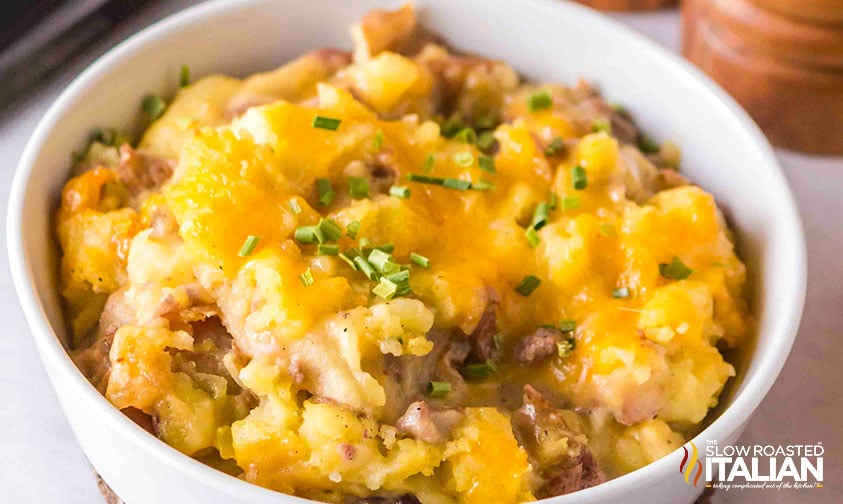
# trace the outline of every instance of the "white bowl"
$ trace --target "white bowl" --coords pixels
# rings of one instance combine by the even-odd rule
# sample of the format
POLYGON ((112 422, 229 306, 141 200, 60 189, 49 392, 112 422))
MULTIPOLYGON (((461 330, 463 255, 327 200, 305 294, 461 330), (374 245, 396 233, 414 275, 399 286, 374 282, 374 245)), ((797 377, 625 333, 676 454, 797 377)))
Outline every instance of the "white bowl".
MULTIPOLYGON (((66 330, 56 289, 57 257, 51 218, 70 167, 69 153, 82 146, 90 130, 97 126, 133 129, 140 99, 148 92, 174 93, 179 65, 188 62, 194 75, 222 72, 237 75, 273 68, 313 48, 349 46, 348 26, 373 7, 395 7, 404 1, 220 0, 196 6, 148 28, 108 53, 80 75, 48 110, 25 149, 12 187, 8 221, 9 254, 15 285, 43 361, 67 417, 86 454, 107 483, 130 504, 202 502, 208 504, 306 502, 243 482, 186 457, 136 426, 103 398, 75 367, 62 345, 66 330)), ((803 232, 791 194, 769 144, 744 111, 715 84, 683 60, 594 11, 567 2, 534 0, 415 1, 423 23, 459 49, 505 60, 530 79, 572 83, 581 76, 598 83, 607 98, 629 107, 644 128, 658 138, 676 140, 684 150, 683 173, 715 195, 737 233, 739 250, 749 267, 758 335, 753 345, 735 356, 737 373, 707 428, 693 440, 702 447, 706 440, 734 442, 775 380, 792 346, 802 311, 806 280, 806 259, 803 232)), ((685 484, 679 472, 681 450, 643 468, 599 486, 550 500, 555 503, 609 503, 623 497, 625 502, 676 503, 691 501, 702 490, 685 484)))

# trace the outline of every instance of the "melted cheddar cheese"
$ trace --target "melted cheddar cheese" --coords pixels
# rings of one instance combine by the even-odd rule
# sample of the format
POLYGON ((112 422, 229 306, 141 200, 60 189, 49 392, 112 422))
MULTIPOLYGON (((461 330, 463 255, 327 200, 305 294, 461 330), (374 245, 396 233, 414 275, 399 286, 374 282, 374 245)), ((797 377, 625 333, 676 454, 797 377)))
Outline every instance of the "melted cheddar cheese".
POLYGON ((397 16, 404 31, 417 29, 409 7, 365 19, 354 60, 332 51, 312 53, 276 71, 242 80, 210 75, 179 91, 165 113, 146 130, 134 155, 88 157, 81 173, 66 184, 57 220, 63 293, 80 365, 116 407, 151 417, 154 434, 181 451, 259 485, 319 500, 408 495, 423 503, 519 502, 587 486, 584 480, 565 488, 569 468, 596 460, 595 482, 638 468, 677 448, 704 420, 734 370, 719 349, 737 347, 747 338, 749 319, 744 293, 745 271, 714 197, 657 164, 606 125, 615 114, 590 88, 523 84, 503 62, 457 57, 435 44, 409 49, 407 32, 392 36, 377 27, 378 16, 397 16), (339 228, 341 236, 321 238, 340 253, 355 250, 373 265, 375 247, 385 247, 391 265, 410 276, 399 295, 378 294, 379 276, 370 277, 354 262, 298 238, 297 230, 327 222, 339 228), (126 157, 143 153, 148 171, 154 159, 170 161, 172 172, 165 182, 136 188, 127 180, 126 157), (521 395, 524 385, 538 389, 555 408, 542 419, 521 395), (537 448, 514 417, 561 426, 557 434, 537 431, 537 448), (471 141, 471 132, 451 133, 443 110, 486 133, 483 141, 471 141), (317 116, 340 121, 336 130, 313 127, 317 116), (364 180, 369 194, 353 196, 352 180, 364 180), (449 393, 430 394, 429 382, 448 383, 449 393), (540 225, 529 227, 542 203, 549 211, 540 225), (541 282, 530 293, 521 284, 530 274, 541 282), (685 267, 681 275, 664 273, 673 260, 685 267), (550 99, 549 106, 530 106, 538 93, 550 99), (553 351, 529 347, 531 334, 553 351), (409 190, 409 198, 389 192, 395 185, 409 190), (250 236, 258 245, 243 253, 250 236), (585 188, 574 179, 584 170, 585 188))

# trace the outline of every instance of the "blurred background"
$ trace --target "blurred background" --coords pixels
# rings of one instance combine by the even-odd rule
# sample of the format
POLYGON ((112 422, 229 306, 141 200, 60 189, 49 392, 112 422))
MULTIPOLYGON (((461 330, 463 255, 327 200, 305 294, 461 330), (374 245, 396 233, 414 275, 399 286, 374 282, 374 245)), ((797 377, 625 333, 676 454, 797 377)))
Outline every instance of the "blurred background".
MULTIPOLYGON (((607 11, 610 16, 687 58, 720 83, 749 111, 775 145, 800 208, 808 243, 809 269, 808 297, 799 336, 783 373, 748 426, 741 442, 749 444, 822 443, 825 447, 825 487, 807 502, 843 503, 843 432, 839 421, 843 392, 843 263, 838 256, 843 247, 843 227, 839 222, 843 209, 843 63, 843 0, 682 0, 681 5, 674 0, 578 0, 584 4, 607 11)), ((0 179, 0 214, 4 223, 9 185, 22 150, 39 119, 65 86, 99 55, 154 22, 200 1, 191 0, 0 0, 0 179)), ((4 402, 0 416, 0 502, 77 504, 104 502, 91 469, 69 430, 38 358, 11 284, 6 255, 5 233, 0 233, 0 317, 6 325, 6 339, 0 347, 0 395, 4 402)), ((710 496, 711 503, 792 503, 795 493, 723 493, 710 496)))

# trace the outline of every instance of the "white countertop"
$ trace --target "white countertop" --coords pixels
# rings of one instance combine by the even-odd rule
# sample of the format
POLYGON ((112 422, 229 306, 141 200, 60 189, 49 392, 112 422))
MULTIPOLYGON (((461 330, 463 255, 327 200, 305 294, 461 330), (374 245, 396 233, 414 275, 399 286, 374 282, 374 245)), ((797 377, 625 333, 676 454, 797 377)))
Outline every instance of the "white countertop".
MULTIPOLYGON (((809 271, 808 297, 800 333, 784 371, 751 422, 741 442, 775 444, 822 442, 825 447, 825 488, 811 492, 717 493, 712 502, 773 503, 810 502, 822 503, 843 502, 843 420, 843 224, 843 158, 822 158, 780 152, 780 157, 800 207, 808 243, 809 271)), ((10 280, 4 229, 0 236, 0 318, 7 329, 0 350, 0 401, 0 502, 52 504, 102 503, 91 468, 69 429, 38 357, 10 280)), ((110 47, 150 23, 197 1, 175 0, 148 8, 115 34, 22 103, 0 113, 0 211, 5 225, 8 191, 18 158, 36 123, 56 96, 83 68, 110 47)), ((651 14, 615 15, 617 19, 641 31, 673 50, 679 50, 679 20, 676 11, 651 14)))

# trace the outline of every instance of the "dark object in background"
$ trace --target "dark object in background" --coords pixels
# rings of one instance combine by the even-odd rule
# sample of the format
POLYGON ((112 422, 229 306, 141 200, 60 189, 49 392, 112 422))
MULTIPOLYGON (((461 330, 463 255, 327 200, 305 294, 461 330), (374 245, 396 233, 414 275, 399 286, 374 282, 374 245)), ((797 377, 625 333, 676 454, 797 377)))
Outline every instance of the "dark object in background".
POLYGON ((843 3, 839 0, 683 0, 683 54, 722 85, 753 117, 774 145, 784 148, 816 154, 843 155, 843 3))
POLYGON ((140 8, 155 0, 1 0, 0 7, 0 108, 4 108, 18 98, 33 91, 36 86, 43 82, 54 72, 101 39, 140 8))
POLYGON ((632 11, 655 10, 675 6, 678 0, 574 0, 576 1, 599 10, 612 11, 632 11))

